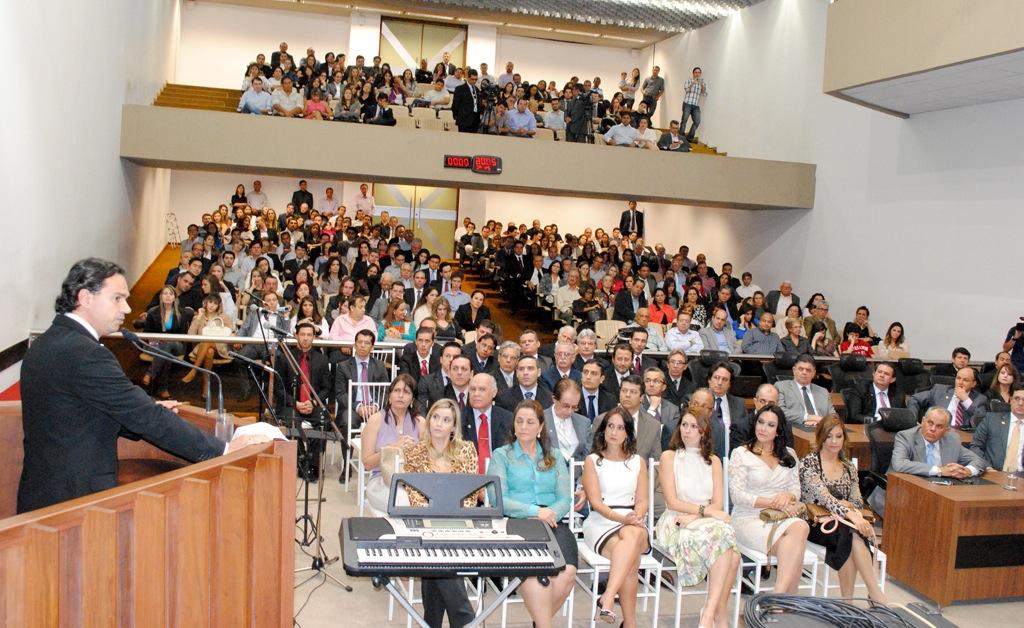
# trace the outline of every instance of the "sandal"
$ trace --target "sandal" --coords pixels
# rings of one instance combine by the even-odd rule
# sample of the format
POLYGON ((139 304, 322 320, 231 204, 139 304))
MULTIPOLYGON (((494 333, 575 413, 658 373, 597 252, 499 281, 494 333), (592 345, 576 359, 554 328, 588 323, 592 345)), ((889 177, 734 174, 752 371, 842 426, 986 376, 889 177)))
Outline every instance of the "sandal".
POLYGON ((168 390, 163 390, 159 392, 158 396, 163 400, 168 400, 172 397, 171 396, 168 390))
POLYGON ((151 382, 151 376, 147 373, 143 376, 142 383, 142 387, 146 389, 150 388, 151 382))
POLYGON ((614 624, 617 620, 616 614, 611 610, 605 609, 598 606, 594 617, 595 621, 600 621, 609 624, 614 624))

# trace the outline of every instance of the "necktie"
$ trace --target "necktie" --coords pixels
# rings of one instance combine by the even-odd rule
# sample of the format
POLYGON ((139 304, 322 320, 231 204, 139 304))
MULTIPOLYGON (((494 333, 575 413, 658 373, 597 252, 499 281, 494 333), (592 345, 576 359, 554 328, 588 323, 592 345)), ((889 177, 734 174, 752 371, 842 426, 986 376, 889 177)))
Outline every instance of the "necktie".
POLYGON ((301 372, 304 374, 305 378, 300 378, 300 385, 298 399, 301 402, 309 401, 310 398, 308 386, 304 382, 310 380, 311 382, 308 352, 301 353, 301 356, 299 362, 301 372))
POLYGON ((480 417, 480 424, 477 433, 478 474, 484 474, 486 467, 486 463, 490 456, 489 427, 487 415, 481 412, 480 417))
POLYGON ((887 399, 886 391, 879 391, 878 395, 879 399, 878 401, 879 405, 879 408, 888 408, 889 406, 887 399))
POLYGON ((525 392, 524 395, 525 399, 530 400, 534 399, 534 393, 532 392, 525 392))
POLYGON ((630 232, 635 232, 636 230, 636 223, 635 212, 631 211, 630 214, 630 232))
POLYGON ((803 397, 806 413, 809 415, 815 415, 815 410, 814 405, 810 395, 809 390, 807 386, 803 386, 802 389, 803 397))
POLYGON ((588 418, 592 421, 596 418, 596 395, 588 395, 587 414, 588 418))
POLYGON ((458 401, 460 409, 464 409, 465 407, 465 393, 460 391, 459 396, 459 401, 458 401))
POLYGON ((421 376, 427 376, 428 374, 428 366, 427 361, 428 360, 425 359, 421 360, 421 367, 420 372, 421 376))
POLYGON ((927 443, 926 446, 927 463, 933 467, 937 467, 941 466, 936 444, 932 443, 927 443))
POLYGON ((449 285, 447 280, 445 280, 444 283, 443 287, 443 291, 444 293, 448 293, 450 290, 449 285))
POLYGON ((486 364, 484 361, 480 361, 479 364, 479 371, 482 372, 486 371, 486 364))
POLYGON ((660 403, 658 407, 654 412, 654 416, 659 423, 661 422, 661 416, 660 403))
MULTIPOLYGON (((369 383, 368 374, 368 362, 361 362, 361 368, 360 381, 364 384, 369 383)), ((369 386, 363 386, 360 395, 362 404, 369 404, 370 400, 369 386)))
POLYGON ((1003 471, 1008 472, 1016 472, 1020 470, 1020 461, 1017 453, 1020 446, 1021 430, 1024 425, 1024 421, 1014 418, 1011 422, 1011 433, 1004 457, 1003 471))
POLYGON ((634 370, 636 374, 640 374, 641 370, 641 358, 637 355, 634 360, 634 370))
POLYGON ((716 423, 721 426, 724 431, 724 418, 721 405, 722 401, 721 397, 715 397, 715 404, 714 415, 716 423))
POLYGON ((963 418, 964 408, 962 402, 958 401, 956 406, 953 427, 960 427, 963 422, 963 418))

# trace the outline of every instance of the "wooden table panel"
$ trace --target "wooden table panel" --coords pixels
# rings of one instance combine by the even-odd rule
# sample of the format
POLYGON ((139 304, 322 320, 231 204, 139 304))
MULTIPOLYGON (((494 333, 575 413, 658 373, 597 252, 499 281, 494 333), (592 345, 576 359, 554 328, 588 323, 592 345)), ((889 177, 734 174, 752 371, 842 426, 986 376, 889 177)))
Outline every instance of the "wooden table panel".
MULTIPOLYGON (((862 424, 846 424, 848 446, 851 457, 857 459, 859 470, 866 471, 871 469, 871 459, 870 442, 865 430, 866 426, 862 424)), ((813 450, 814 432, 805 430, 795 427, 793 430, 795 450, 799 458, 803 458, 813 450)), ((972 433, 955 430, 964 445, 969 445, 972 439, 972 433)))

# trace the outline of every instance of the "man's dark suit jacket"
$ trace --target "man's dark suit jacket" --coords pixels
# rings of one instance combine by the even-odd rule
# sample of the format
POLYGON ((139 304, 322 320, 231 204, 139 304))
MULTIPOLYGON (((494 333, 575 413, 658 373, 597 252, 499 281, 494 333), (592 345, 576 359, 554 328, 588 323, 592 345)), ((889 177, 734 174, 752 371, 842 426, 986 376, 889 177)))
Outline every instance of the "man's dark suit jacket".
POLYGON ((474 375, 475 374, 482 373, 492 373, 494 369, 498 368, 496 359, 493 355, 487 358, 482 367, 479 356, 474 351, 469 357, 474 375))
MULTIPOLYGON (((334 391, 337 401, 337 422, 341 425, 347 424, 348 414, 349 382, 359 382, 358 361, 354 355, 339 362, 336 366, 334 385, 334 391)), ((390 370, 378 359, 371 357, 367 360, 369 364, 369 375, 368 379, 370 383, 391 382, 390 370)))
POLYGON ((463 83, 455 88, 452 98, 451 110, 457 126, 461 132, 476 132, 480 124, 479 105, 474 109, 473 97, 468 83, 463 83))
POLYGON ((373 103, 362 106, 362 112, 363 123, 389 126, 393 126, 397 124, 396 120, 394 116, 394 111, 389 107, 382 110, 380 119, 376 118, 379 105, 373 103))
MULTIPOLYGON (((414 342, 409 342, 405 346, 399 359, 399 363, 398 367, 399 373, 405 373, 411 376, 418 385, 421 375, 421 370, 420 359, 414 342)), ((433 345, 427 360, 428 374, 438 371, 440 366, 441 347, 433 345)))
POLYGON ((302 203, 306 203, 310 209, 314 208, 313 196, 311 192, 299 189, 293 192, 291 203, 294 205, 296 214, 297 216, 302 203))
MULTIPOLYGON (((412 319, 412 313, 419 303, 415 298, 415 288, 405 288, 404 299, 409 308, 409 318, 412 319)), ((424 299, 430 288, 425 285, 420 291, 420 302, 424 299)))
POLYGON ((690 395, 697 389, 693 382, 685 377, 681 377, 678 384, 674 384, 666 373, 666 390, 664 394, 665 399, 677 406, 682 405, 684 400, 688 400, 690 395))
MULTIPOLYGON (((712 416, 712 431, 713 449, 716 455, 724 460, 727 456, 726 445, 728 439, 728 447, 729 451, 746 442, 751 432, 750 420, 752 415, 747 414, 744 399, 727 393, 726 398, 730 413, 730 423, 728 437, 726 437, 722 424, 712 416)), ((792 428, 787 423, 786 429, 787 435, 787 446, 793 446, 792 428)), ((689 404, 689 394, 681 405, 681 416, 689 404)))
POLYGON ((446 383, 443 378, 441 369, 431 372, 426 378, 420 378, 417 387, 416 404, 419 415, 425 416, 431 405, 440 399, 444 398, 455 399, 454 389, 450 381, 446 383))
MULTIPOLYGON (((512 433, 513 417, 511 413, 496 405, 492 404, 490 412, 487 417, 489 423, 491 447, 492 452, 496 449, 512 442, 512 433)), ((477 445, 477 434, 473 409, 467 404, 462 413, 462 439, 477 445)))
MULTIPOLYGON (((517 404, 524 400, 521 386, 517 385, 502 392, 497 398, 495 403, 500 407, 510 412, 513 412, 517 404)), ((545 410, 553 404, 552 393, 538 381, 538 383, 534 400, 538 401, 545 410)))
MULTIPOLYGON (((620 218, 619 229, 623 236, 627 236, 632 233, 630 226, 630 210, 623 211, 620 218)), ((639 237, 644 237, 644 214, 638 210, 635 211, 636 216, 635 217, 636 231, 639 237)))
POLYGON ((295 276, 299 268, 312 264, 312 260, 307 257, 301 261, 293 258, 283 263, 283 280, 288 281, 294 281, 295 276))
POLYGON ((17 512, 25 512, 114 487, 117 483, 117 438, 122 431, 131 433, 179 457, 195 462, 219 456, 224 452, 224 443, 194 427, 154 401, 127 378, 112 353, 93 338, 84 327, 67 316, 57 315, 49 329, 30 344, 21 367, 24 444, 23 469, 18 489, 17 512))
MULTIPOLYGON (((562 377, 554 365, 544 371, 540 376, 540 380, 549 390, 553 391, 558 382, 562 377)), ((570 367, 569 378, 576 382, 577 384, 582 385, 582 372, 578 370, 574 367, 570 367)))
POLYGON ((690 152, 690 144, 682 134, 677 136, 680 143, 679 147, 675 149, 671 149, 672 140, 671 133, 665 131, 660 137, 657 143, 657 145, 660 150, 680 152, 690 152))
MULTIPOLYGON (((279 242, 277 230, 272 228, 267 228, 267 236, 271 242, 276 244, 279 242)), ((253 240, 258 242, 261 238, 261 232, 257 229, 252 230, 253 240)))
MULTIPOLYGON (((491 371, 491 373, 495 380, 497 387, 497 391, 498 395, 510 388, 506 381, 504 375, 500 372, 500 366, 491 371)), ((512 381, 513 379, 513 386, 518 386, 518 380, 513 370, 512 381)))
MULTIPOLYGON (((621 321, 628 324, 633 319, 634 313, 632 303, 632 296, 629 290, 622 288, 615 297, 613 313, 613 320, 621 321)), ((645 294, 641 293, 638 298, 639 306, 645 308, 648 306, 645 294)))
MULTIPOLYGON (((596 407, 597 413, 594 418, 614 408, 618 405, 618 394, 613 394, 607 389, 600 387, 597 392, 596 407)), ((581 388, 581 399, 577 412, 588 417, 588 410, 587 406, 589 393, 581 388)))
MULTIPOLYGON (((873 381, 861 382, 856 386, 844 390, 844 396, 847 401, 847 423, 874 423, 874 416, 877 410, 877 399, 874 392, 873 381)), ((888 387, 887 396, 891 407, 901 408, 905 407, 904 394, 893 384, 888 387)))
MULTIPOLYGON (((274 387, 275 404, 279 414, 294 407, 302 381, 300 377, 292 372, 283 357, 279 355, 274 367, 278 375, 278 382, 274 387)), ((330 403, 330 396, 333 384, 330 371, 328 358, 318 349, 312 349, 309 353, 309 379, 316 393, 326 405, 330 403)), ((301 363, 301 353, 295 346, 291 349, 297 363, 301 363)), ((315 406, 312 414, 318 414, 315 406)))
MULTIPOLYGON (((773 313, 776 311, 781 294, 780 290, 770 290, 766 298, 766 304, 767 306, 766 311, 773 313)), ((792 304, 800 306, 800 298, 796 293, 791 293, 792 304)), ((779 315, 784 316, 786 312, 780 312, 779 315)))

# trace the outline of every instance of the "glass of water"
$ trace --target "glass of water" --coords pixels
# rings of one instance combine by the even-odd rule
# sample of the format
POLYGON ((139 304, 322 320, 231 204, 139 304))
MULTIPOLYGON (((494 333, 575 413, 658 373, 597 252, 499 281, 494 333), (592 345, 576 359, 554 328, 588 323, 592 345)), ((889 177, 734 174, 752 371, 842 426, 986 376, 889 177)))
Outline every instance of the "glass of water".
POLYGON ((1017 491, 1020 480, 1020 472, 1009 472, 1004 475, 1003 489, 1010 491, 1017 491))

